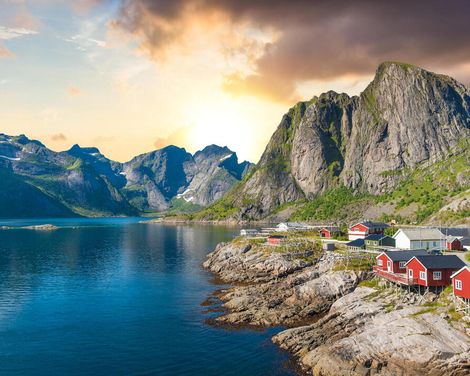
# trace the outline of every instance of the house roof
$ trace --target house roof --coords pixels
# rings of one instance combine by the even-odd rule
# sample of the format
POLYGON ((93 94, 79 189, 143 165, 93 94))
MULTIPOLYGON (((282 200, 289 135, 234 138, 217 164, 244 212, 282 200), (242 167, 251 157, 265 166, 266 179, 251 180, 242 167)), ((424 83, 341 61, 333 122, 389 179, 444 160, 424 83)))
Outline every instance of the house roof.
POLYGON ((406 235, 409 240, 438 240, 446 238, 443 233, 437 229, 429 228, 401 228, 395 233, 394 238, 401 231, 406 235))
POLYGON ((466 270, 470 272, 470 267, 466 265, 466 266, 463 267, 451 275, 451 278, 453 278, 457 275, 461 273, 462 271, 466 270))
POLYGON ((459 241, 463 239, 463 237, 461 236, 447 236, 446 240, 448 241, 446 242, 451 242, 451 243, 457 240, 459 240, 459 241))
MULTIPOLYGON (((414 257, 426 268, 429 269, 437 269, 444 268, 455 269, 459 269, 466 265, 460 258, 454 255, 423 255, 414 257)), ((411 262, 411 258, 407 263, 411 262)))
POLYGON ((374 240, 378 241, 384 238, 389 237, 389 236, 382 234, 371 234, 364 238, 366 239, 363 240, 374 240))
POLYGON ((347 243, 346 245, 350 247, 361 247, 365 245, 364 239, 356 239, 352 241, 347 243))
POLYGON ((403 261, 407 261, 414 257, 415 256, 423 256, 428 254, 425 250, 414 250, 412 251, 389 251, 383 252, 389 259, 395 262, 403 261))
POLYGON ((390 226, 385 223, 381 222, 366 221, 362 221, 362 222, 357 223, 350 227, 353 227, 359 224, 361 224, 370 229, 377 228, 387 228, 390 226))
POLYGON ((287 237, 283 235, 282 235, 271 235, 267 238, 276 239, 283 239, 287 237))

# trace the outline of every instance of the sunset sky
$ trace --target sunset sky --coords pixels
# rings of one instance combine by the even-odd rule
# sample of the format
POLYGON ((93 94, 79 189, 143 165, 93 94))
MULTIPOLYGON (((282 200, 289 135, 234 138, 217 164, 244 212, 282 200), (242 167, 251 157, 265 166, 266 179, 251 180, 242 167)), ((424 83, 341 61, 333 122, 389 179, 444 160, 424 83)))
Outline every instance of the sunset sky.
POLYGON ((404 1, 342 1, 152 0, 74 0, 0 0, 0 132, 13 135, 22 133, 40 140, 53 150, 65 150, 75 143, 85 146, 96 146, 110 158, 124 162, 135 155, 171 144, 181 146, 192 152, 212 143, 228 146, 242 158, 256 162, 284 113, 297 101, 331 89, 357 95, 371 79, 378 64, 386 59, 403 61, 453 76, 466 84, 470 84, 470 1, 436 1, 430 0, 404 1))

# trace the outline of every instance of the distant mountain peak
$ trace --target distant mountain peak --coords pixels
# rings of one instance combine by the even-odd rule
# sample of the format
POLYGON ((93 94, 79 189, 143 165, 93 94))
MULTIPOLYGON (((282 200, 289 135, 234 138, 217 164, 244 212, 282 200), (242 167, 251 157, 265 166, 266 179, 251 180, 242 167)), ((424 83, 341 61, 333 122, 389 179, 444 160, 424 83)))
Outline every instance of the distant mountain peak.
POLYGON ((98 148, 94 147, 81 147, 80 145, 76 144, 74 144, 68 151, 68 153, 73 155, 73 154, 77 153, 82 154, 101 154, 98 148))

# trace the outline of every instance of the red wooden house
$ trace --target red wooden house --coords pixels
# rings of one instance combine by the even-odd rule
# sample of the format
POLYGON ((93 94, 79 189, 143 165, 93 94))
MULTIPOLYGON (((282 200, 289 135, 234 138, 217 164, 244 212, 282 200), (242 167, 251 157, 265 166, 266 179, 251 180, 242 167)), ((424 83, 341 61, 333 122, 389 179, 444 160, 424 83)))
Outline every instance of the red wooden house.
POLYGON ((348 236, 349 240, 363 239, 367 236, 371 234, 383 234, 384 230, 389 227, 387 224, 380 222, 362 221, 364 222, 357 223, 350 227, 348 231, 348 236))
POLYGON ((335 227, 331 226, 330 227, 326 227, 321 229, 320 232, 320 237, 325 238, 332 238, 336 236, 340 235, 340 231, 339 227, 335 227))
POLYGON ((424 256, 416 256, 411 259, 405 264, 407 272, 408 278, 414 280, 416 285, 431 287, 452 285, 451 275, 456 271, 465 266, 465 263, 458 257, 454 255, 448 255, 444 256, 438 255, 426 255, 424 256))
POLYGON ((268 244, 273 245, 279 245, 286 241, 287 237, 282 235, 272 235, 267 238, 267 240, 268 244))
POLYGON ((465 266, 460 269, 451 275, 453 286, 453 291, 456 296, 466 299, 470 299, 470 266, 465 266))
POLYGON ((452 236, 448 236, 446 240, 447 249, 450 250, 462 250, 463 248, 462 241, 461 243, 461 238, 452 236))
POLYGON ((427 252, 423 250, 416 250, 412 251, 389 251, 383 252, 377 256, 376 265, 372 268, 376 274, 393 282, 409 285, 414 284, 413 279, 409 280, 406 273, 406 268, 405 266, 406 262, 416 256, 427 255, 427 252))
POLYGON ((406 273, 406 269, 405 265, 409 260, 415 256, 423 256, 428 254, 425 250, 415 250, 413 251, 389 251, 383 252, 377 256, 377 268, 386 271, 396 273, 406 273))

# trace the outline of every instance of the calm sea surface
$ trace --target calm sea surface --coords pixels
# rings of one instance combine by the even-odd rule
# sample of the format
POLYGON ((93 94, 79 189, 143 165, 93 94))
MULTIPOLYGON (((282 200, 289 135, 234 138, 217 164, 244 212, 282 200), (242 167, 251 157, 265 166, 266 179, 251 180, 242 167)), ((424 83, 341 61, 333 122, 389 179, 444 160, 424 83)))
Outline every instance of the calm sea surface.
POLYGON ((275 331, 228 330, 207 325, 205 319, 215 316, 200 304, 218 287, 211 284, 212 276, 201 268, 201 263, 218 242, 231 239, 238 229, 213 226, 140 224, 138 219, 122 219, 0 220, 0 225, 17 226, 51 223, 61 227, 56 231, 12 230, 0 230, 0 375, 294 375, 289 367, 287 355, 276 348, 269 340, 275 331))

